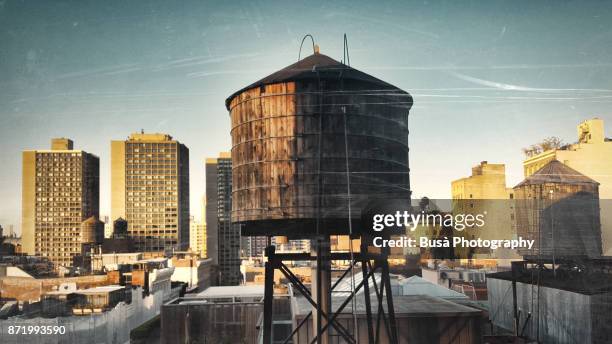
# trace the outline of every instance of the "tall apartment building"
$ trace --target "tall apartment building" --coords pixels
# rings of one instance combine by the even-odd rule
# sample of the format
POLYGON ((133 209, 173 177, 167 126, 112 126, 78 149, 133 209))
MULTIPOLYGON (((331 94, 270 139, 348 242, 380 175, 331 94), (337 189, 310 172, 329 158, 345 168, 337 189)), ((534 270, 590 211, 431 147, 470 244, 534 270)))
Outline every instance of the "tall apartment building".
MULTIPOLYGON (((289 240, 285 243, 280 243, 273 237, 272 244, 276 246, 276 250, 282 252, 310 252, 310 239, 303 239, 289 240)), ((260 243, 264 243, 268 240, 262 240, 259 238, 267 239, 264 237, 254 237, 260 240, 260 243)), ((264 250, 266 246, 259 246, 258 249, 264 250)), ((356 251, 359 249, 359 245, 353 246, 356 251)), ((331 249, 338 249, 338 245, 337 245, 331 249)), ((262 250, 259 254, 260 257, 263 251, 262 250)), ((348 246, 346 248, 348 251, 348 246)))
POLYGON ((31 150, 23 152, 22 191, 22 239, 23 251, 28 254, 46 257, 57 266, 71 267, 73 263, 73 257, 82 253, 84 244, 90 244, 102 235, 97 218, 99 214, 99 157, 80 150, 74 150, 72 141, 65 138, 52 139, 50 150, 31 150))
MULTIPOLYGON (((506 186, 505 164, 492 164, 483 160, 479 165, 473 167, 471 176, 451 181, 451 192, 453 203, 453 214, 461 214, 484 215, 485 226, 464 229, 460 234, 470 239, 480 238, 489 240, 502 239, 512 239, 515 235, 514 223, 513 194, 513 189, 506 186)), ((510 258, 514 256, 507 252, 502 256, 503 249, 495 252, 486 252, 490 257, 499 258, 510 258)), ((456 252, 464 259, 466 252, 456 248, 456 252)))
POLYGON ((532 175, 553 160, 557 160, 565 165, 598 182, 599 188, 602 239, 603 255, 612 255, 612 139, 606 138, 604 128, 604 120, 596 118, 581 122, 577 127, 577 143, 564 146, 558 149, 548 150, 527 158, 523 163, 525 178, 532 175))
POLYGON ((247 237, 243 238, 242 243, 243 243, 242 254, 245 258, 252 257, 261 257, 264 252, 267 245, 267 238, 264 236, 256 236, 254 237, 247 237))
POLYGON ((189 247, 193 252, 199 254, 203 258, 207 257, 206 242, 206 224, 202 221, 196 221, 192 216, 190 219, 190 243, 189 247))
POLYGON ((153 256, 172 249, 185 250, 189 245, 189 151, 187 147, 166 134, 154 133, 156 134, 133 133, 126 141, 111 141, 111 222, 121 217, 128 222, 128 236, 134 240, 135 249, 153 256))
POLYGON ((101 219, 104 223, 104 236, 105 238, 109 238, 112 236, 113 232, 113 224, 111 220, 110 222, 110 218, 109 216, 105 216, 101 219))
POLYGON ((207 256, 212 259, 214 264, 218 265, 218 285, 237 285, 241 282, 240 265, 240 229, 238 225, 232 225, 231 218, 232 164, 230 153, 222 152, 219 157, 206 159, 206 208, 207 238, 207 256))

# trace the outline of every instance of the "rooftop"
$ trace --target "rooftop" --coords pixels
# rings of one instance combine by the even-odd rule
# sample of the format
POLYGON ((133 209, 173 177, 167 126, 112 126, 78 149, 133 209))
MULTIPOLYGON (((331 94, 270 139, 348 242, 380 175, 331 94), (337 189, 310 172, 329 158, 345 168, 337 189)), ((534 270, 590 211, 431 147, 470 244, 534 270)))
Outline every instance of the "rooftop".
POLYGON ((366 82, 373 84, 382 89, 398 91, 406 94, 408 93, 386 82, 351 67, 320 53, 315 53, 306 57, 243 88, 237 91, 228 97, 226 101, 226 106, 228 110, 231 100, 236 96, 244 91, 265 85, 288 82, 289 81, 307 80, 311 79, 316 80, 319 78, 323 79, 327 78, 351 80, 366 82))
POLYGON ((219 159, 231 159, 231 153, 229 152, 220 152, 218 157, 217 157, 206 158, 205 161, 207 164, 217 164, 219 159))
POLYGON ((121 257, 125 256, 126 257, 137 257, 143 254, 138 252, 136 253, 107 253, 97 254, 97 256, 108 257, 120 256, 121 257))
POLYGON ((116 285, 108 285, 106 286, 101 286, 80 290, 75 291, 75 293, 80 294, 92 294, 107 293, 123 289, 125 289, 125 287, 124 286, 116 285))
POLYGON ((106 286, 101 286, 84 289, 63 289, 46 292, 45 295, 57 295, 80 294, 94 294, 107 293, 126 288, 124 286, 116 285, 108 285, 106 286))
POLYGON ((215 298, 238 297, 256 297, 264 295, 264 285, 249 285, 247 286, 220 286, 210 287, 199 293, 194 297, 215 298))
MULTIPOLYGON (((394 296, 393 301, 396 318, 415 317, 432 317, 451 316, 455 317, 480 315, 481 311, 476 309, 436 297, 426 295, 394 296)), ((297 307, 296 314, 304 316, 308 314, 312 309, 312 307, 305 298, 301 297, 296 297, 297 301, 297 307)), ((366 316, 365 301, 363 297, 357 296, 355 314, 358 316, 366 316)), ((340 305, 346 296, 332 296, 332 302, 334 310, 340 305)), ((379 307, 376 298, 373 294, 371 300, 371 307, 374 312, 379 307)), ((352 314, 351 302, 343 309, 342 314, 352 314)), ((382 307, 387 311, 386 303, 382 307)))
POLYGON ((162 263, 168 261, 168 258, 162 257, 158 257, 160 258, 154 258, 142 259, 135 262, 136 263, 162 263))
POLYGON ((399 281, 403 288, 403 295, 425 295, 442 298, 443 299, 452 300, 456 299, 461 300, 469 299, 466 295, 430 282, 418 276, 412 276, 412 277, 399 281))
POLYGON ((129 140, 132 141, 172 141, 172 136, 162 133, 146 133, 142 132, 140 133, 133 133, 129 136, 129 140))

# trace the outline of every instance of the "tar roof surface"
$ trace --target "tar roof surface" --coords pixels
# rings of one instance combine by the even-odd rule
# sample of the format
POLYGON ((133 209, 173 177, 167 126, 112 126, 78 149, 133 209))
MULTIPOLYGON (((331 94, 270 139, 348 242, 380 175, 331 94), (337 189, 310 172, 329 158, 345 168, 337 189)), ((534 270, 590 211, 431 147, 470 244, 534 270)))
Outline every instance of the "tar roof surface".
MULTIPOLYGON (((474 316, 482 313, 480 310, 436 297, 425 295, 394 295, 393 300, 395 316, 399 318, 410 317, 444 317, 451 316, 455 317, 466 316, 474 316)), ((297 315, 305 315, 312 310, 312 307, 305 298, 300 296, 296 298, 297 302, 297 315)), ((356 305, 355 314, 360 316, 366 314, 365 301, 363 296, 358 295, 356 299, 356 305)), ((347 296, 332 296, 333 300, 332 304, 335 312, 335 310, 347 296)), ((372 310, 378 309, 378 304, 374 293, 371 298, 371 306, 372 310)), ((342 314, 352 314, 351 302, 343 309, 342 314)), ((386 303, 383 303, 383 309, 387 309, 386 303)))
POLYGON ((386 82, 351 67, 322 54, 316 53, 302 59, 297 62, 267 76, 235 92, 226 99, 226 107, 228 110, 232 99, 239 94, 247 90, 266 85, 290 81, 305 80, 321 78, 341 78, 347 80, 353 80, 371 83, 383 90, 393 90, 408 94, 408 93, 386 82))
POLYGON ((220 286, 210 287, 201 292, 196 295, 199 297, 231 297, 260 296, 264 295, 264 285, 249 285, 247 286, 220 286))

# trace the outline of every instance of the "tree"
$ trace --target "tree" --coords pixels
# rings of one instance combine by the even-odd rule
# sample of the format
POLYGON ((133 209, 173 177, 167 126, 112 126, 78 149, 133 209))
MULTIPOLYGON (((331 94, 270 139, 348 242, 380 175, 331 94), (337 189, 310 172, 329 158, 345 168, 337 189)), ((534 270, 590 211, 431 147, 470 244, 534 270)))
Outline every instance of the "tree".
POLYGON ((422 197, 420 201, 419 202, 419 206, 420 210, 424 212, 428 209, 430 201, 428 197, 422 197))
POLYGON ((522 149, 522 150, 526 157, 531 157, 546 151, 561 148, 564 144, 560 138, 553 136, 550 137, 544 138, 540 143, 533 144, 528 147, 522 149))
POLYGON ((560 138, 553 136, 544 139, 540 144, 541 147, 543 151, 544 151, 561 148, 564 144, 562 140, 560 138))

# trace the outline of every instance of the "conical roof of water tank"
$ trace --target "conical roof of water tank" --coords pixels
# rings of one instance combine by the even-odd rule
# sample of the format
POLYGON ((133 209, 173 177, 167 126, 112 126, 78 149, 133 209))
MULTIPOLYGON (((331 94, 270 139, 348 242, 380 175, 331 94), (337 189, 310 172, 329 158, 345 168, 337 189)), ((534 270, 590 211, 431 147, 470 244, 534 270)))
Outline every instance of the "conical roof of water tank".
POLYGON ((549 183, 574 184, 599 184, 598 182, 573 169, 557 160, 552 160, 547 164, 530 176, 514 187, 515 189, 526 185, 533 185, 549 183))
POLYGON ((296 81, 324 79, 337 79, 341 77, 344 80, 352 80, 370 83, 383 90, 392 90, 407 94, 409 93, 402 90, 397 87, 363 72, 335 60, 328 56, 318 53, 316 53, 302 59, 295 63, 269 75, 235 92, 227 98, 225 103, 228 110, 231 101, 234 97, 243 92, 260 86, 291 81, 296 81))

